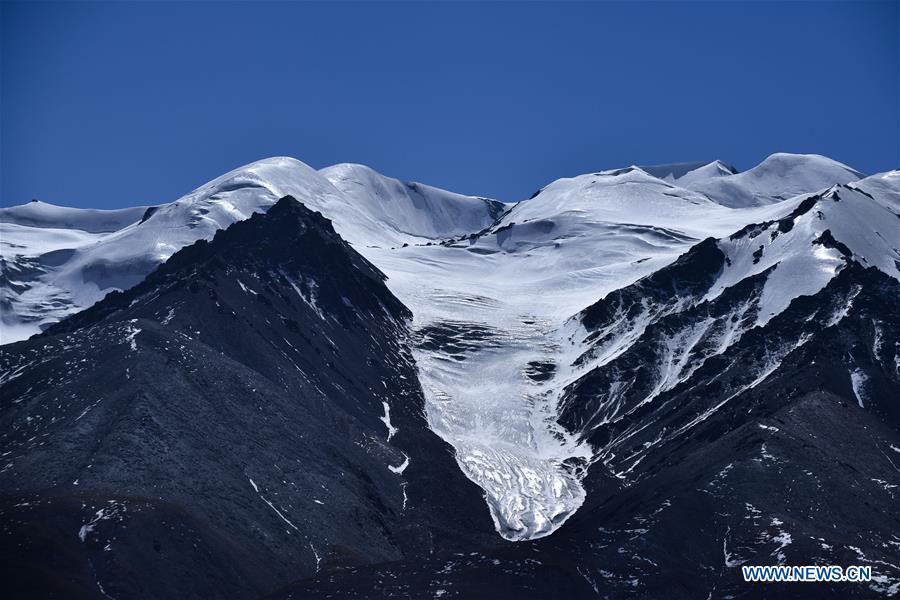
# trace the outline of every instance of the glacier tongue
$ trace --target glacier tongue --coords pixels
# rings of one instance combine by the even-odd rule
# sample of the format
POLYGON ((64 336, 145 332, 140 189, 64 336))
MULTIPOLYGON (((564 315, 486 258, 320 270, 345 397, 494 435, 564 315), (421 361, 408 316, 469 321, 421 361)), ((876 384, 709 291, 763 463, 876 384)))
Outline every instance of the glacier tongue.
POLYGON ((387 286, 414 314, 414 328, 419 338, 415 351, 430 427, 453 447, 462 472, 481 487, 498 532, 509 541, 533 539, 551 534, 582 506, 586 496, 582 481, 588 465, 597 458, 592 447, 559 425, 559 403, 564 389, 590 366, 578 363, 585 331, 568 318, 613 291, 665 266, 707 235, 724 236, 749 223, 780 215, 785 207, 768 206, 737 209, 720 206, 698 195, 666 183, 637 169, 588 175, 552 182, 531 200, 517 205, 481 234, 433 245, 413 245, 398 249, 363 247, 357 249, 388 276, 387 286))
POLYGON ((557 395, 529 377, 528 364, 555 364, 559 346, 547 342, 548 324, 536 318, 517 314, 502 302, 479 298, 473 300, 480 306, 473 311, 464 308, 473 298, 455 297, 456 315, 472 318, 472 311, 491 323, 442 322, 434 328, 419 328, 424 340, 415 354, 428 408, 429 424, 434 431, 454 446, 458 464, 466 475, 483 489, 497 531, 507 540, 533 539, 549 535, 582 505, 585 495, 580 479, 593 454, 591 449, 557 425, 557 395), (475 335, 481 344, 477 347, 466 343, 475 335))
POLYGON ((664 265, 690 244, 690 238, 650 248, 639 238, 624 237, 612 252, 587 251, 605 228, 576 235, 565 229, 567 244, 561 249, 551 242, 522 252, 490 251, 499 246, 495 235, 474 243, 406 247, 401 249, 363 248, 362 253, 388 275, 388 287, 414 314, 413 326, 418 337, 415 353, 430 427, 454 448, 458 464, 467 477, 481 487, 498 533, 511 542, 549 536, 584 503, 583 475, 594 456, 593 449, 558 425, 558 403, 565 381, 571 381, 579 347, 569 340, 568 317, 595 299, 664 265), (565 269, 547 269, 549 264, 567 264, 565 269))

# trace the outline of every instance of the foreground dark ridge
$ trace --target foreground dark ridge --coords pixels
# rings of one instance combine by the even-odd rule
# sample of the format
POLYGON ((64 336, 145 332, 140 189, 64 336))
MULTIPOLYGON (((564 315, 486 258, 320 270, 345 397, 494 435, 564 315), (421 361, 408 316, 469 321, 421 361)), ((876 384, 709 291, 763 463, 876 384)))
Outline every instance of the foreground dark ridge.
POLYGON ((477 489, 456 468, 449 448, 426 428, 423 401, 406 343, 408 310, 384 287, 382 274, 341 240, 326 219, 285 197, 267 211, 182 250, 130 291, 117 293, 33 339, 2 348, 0 368, 7 375, 2 384, 0 452, 3 456, 0 545, 5 590, 18 598, 254 598, 289 581, 329 569, 423 556, 497 542, 477 489))

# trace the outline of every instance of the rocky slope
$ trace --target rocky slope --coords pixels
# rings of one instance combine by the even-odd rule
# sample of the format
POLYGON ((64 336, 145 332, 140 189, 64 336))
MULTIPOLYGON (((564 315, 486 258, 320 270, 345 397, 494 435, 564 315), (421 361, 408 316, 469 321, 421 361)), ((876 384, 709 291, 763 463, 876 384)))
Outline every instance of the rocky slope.
POLYGON ((269 209, 176 253, 142 283, 56 325, 38 338, 4 347, 0 359, 3 374, 0 447, 4 465, 0 477, 4 582, 15 597, 117 598, 208 597, 253 598, 285 582, 337 566, 366 565, 495 541, 477 489, 455 467, 450 448, 427 429, 422 396, 407 343, 409 311, 385 288, 383 275, 342 241, 325 218, 287 197, 269 209))

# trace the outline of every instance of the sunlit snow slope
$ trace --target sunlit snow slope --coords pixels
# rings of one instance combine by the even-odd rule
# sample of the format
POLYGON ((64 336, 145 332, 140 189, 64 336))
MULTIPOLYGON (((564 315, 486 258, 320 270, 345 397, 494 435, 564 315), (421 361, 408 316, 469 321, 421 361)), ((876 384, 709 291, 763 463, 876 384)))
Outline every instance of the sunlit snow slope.
POLYGON ((812 192, 836 184, 845 184, 859 179, 861 174, 847 166, 823 156, 779 153, 772 155, 755 167, 745 172, 725 177, 708 177, 697 179, 688 174, 678 180, 680 185, 701 193, 721 204, 734 207, 762 205, 780 201, 802 193, 812 192))
POLYGON ((359 167, 370 186, 380 185, 383 190, 405 190, 403 201, 385 201, 383 197, 353 195, 351 179, 355 167, 340 165, 320 173, 294 158, 278 157, 252 163, 221 176, 172 203, 157 207, 104 211, 65 208, 37 202, 0 211, 0 261, 2 284, 2 343, 24 339, 52 323, 103 298, 109 291, 128 289, 143 279, 153 268, 181 248, 199 239, 210 239, 216 231, 266 209, 287 194, 331 219, 340 235, 357 246, 396 246, 417 240, 445 238, 469 227, 478 229, 490 224, 505 207, 499 202, 459 195, 416 184, 404 184, 359 167), (334 177, 339 186, 350 190, 346 193, 333 185, 326 176, 334 177))
POLYGON ((37 200, 33 200, 27 204, 0 209, 0 223, 42 228, 71 229, 94 233, 114 232, 139 220, 149 207, 141 206, 110 210, 88 209, 80 209, 58 206, 37 200))

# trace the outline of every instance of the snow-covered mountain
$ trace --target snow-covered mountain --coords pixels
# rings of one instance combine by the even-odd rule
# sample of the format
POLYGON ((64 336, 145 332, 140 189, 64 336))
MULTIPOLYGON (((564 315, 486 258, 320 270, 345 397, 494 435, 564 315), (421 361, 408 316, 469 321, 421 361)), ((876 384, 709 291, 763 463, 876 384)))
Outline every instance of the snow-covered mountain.
MULTIPOLYGON (((642 388, 634 395, 639 407, 653 403, 657 397, 689 381, 695 371, 733 350, 745 335, 766 332, 769 324, 804 299, 823 294, 841 278, 853 280, 855 270, 872 270, 866 277, 900 280, 900 223, 896 214, 859 191, 846 186, 834 186, 823 192, 785 203, 787 212, 780 218, 751 224, 720 240, 709 238, 693 247, 672 264, 627 287, 614 291, 573 318, 574 336, 582 335, 581 348, 585 351, 576 359, 577 375, 563 385, 567 388, 565 403, 590 416, 576 425, 580 431, 592 431, 599 423, 614 424, 636 407, 625 401, 636 385, 642 388), (591 392, 591 397, 603 400, 603 408, 588 410, 590 403, 572 400, 579 387, 606 370, 615 374, 604 393, 591 392), (626 359, 637 347, 642 349, 627 368, 610 366, 626 359), (642 343, 652 346, 653 360, 642 343), (641 377, 634 377, 631 369, 641 369, 641 377)), ((788 337, 781 349, 772 341, 766 344, 749 387, 754 387, 780 366, 784 357, 809 340, 812 333, 788 337)), ((854 297, 864 288, 861 283, 848 285, 851 292, 841 302, 824 304, 806 319, 808 329, 833 327, 854 311, 854 297)), ((745 378, 754 371, 746 361, 740 365, 745 378)), ((883 338, 878 322, 873 322, 875 338, 883 338)), ((662 435, 643 450, 663 442, 669 434, 662 435)), ((649 424, 643 419, 639 426, 646 432, 649 424)), ((848 369, 854 371, 853 361, 848 361, 848 369)))
POLYGON ((814 192, 835 184, 846 184, 862 177, 860 173, 847 166, 823 156, 779 153, 772 155, 755 167, 745 172, 727 176, 716 176, 693 179, 690 173, 677 182, 689 189, 696 191, 725 206, 736 207, 771 204, 800 194, 814 192))
POLYGON ((679 176, 676 180, 679 186, 690 189, 693 184, 720 177, 728 177, 737 174, 737 170, 733 167, 717 160, 712 162, 702 165, 690 170, 679 176))
MULTIPOLYGON (((297 393, 320 395, 344 407, 344 391, 370 388, 370 381, 329 373, 355 363, 354 344, 372 344, 415 359, 419 401, 429 429, 450 446, 460 471, 479 487, 488 506, 470 509, 493 521, 495 542, 486 541, 476 519, 451 549, 412 541, 399 553, 385 548, 378 532, 333 534, 330 544, 366 548, 364 560, 336 549, 325 573, 287 587, 275 597, 378 595, 494 594, 499 597, 706 596, 711 588, 729 596, 749 593, 736 580, 740 563, 879 564, 881 578, 853 593, 889 593, 900 586, 900 569, 889 560, 900 524, 883 510, 893 498, 900 445, 900 414, 892 400, 899 396, 900 178, 897 171, 864 177, 850 168, 822 156, 775 154, 743 174, 721 161, 618 168, 553 181, 527 200, 510 205, 391 179, 360 165, 341 164, 318 171, 290 158, 268 159, 234 170, 170 204, 142 210, 139 219, 110 232, 89 223, 76 230, 59 221, 3 222, 3 342, 51 326, 41 338, 11 346, 5 382, 17 380, 16 399, 29 405, 48 387, 20 350, 56 343, 61 353, 113 343, 95 332, 138 317, 141 329, 160 336, 160 356, 188 342, 221 353, 283 388, 290 372, 321 373, 297 393), (282 247, 240 225, 288 195, 325 216, 364 263, 301 262, 318 254, 317 245, 282 247), (335 359, 319 359, 301 344, 342 335, 327 313, 380 314, 379 306, 410 318, 408 328, 376 325, 377 336, 341 340, 335 359), (377 269, 402 310, 379 291, 377 301, 353 295, 360 280, 345 271, 377 269), (130 291, 50 326, 116 288, 130 291), (278 269, 280 251, 292 266, 288 277, 278 269), (266 260, 243 259, 257 244, 266 260), (170 288, 164 274, 177 272, 182 283, 170 288), (426 547, 435 555, 410 557, 409 550, 426 547), (846 513, 843 506, 864 504, 869 508, 846 513), (300 317, 289 298, 302 300, 300 317), (239 237, 236 251, 223 240, 239 237)), ((357 415, 369 427, 385 427, 388 446, 398 431, 423 426, 396 411, 391 390, 357 415)), ((388 540, 403 528, 383 511, 392 488, 377 481, 368 506, 357 488, 350 505, 382 523, 388 540)), ((397 437, 402 456, 382 447, 371 456, 404 458, 392 471, 441 462, 426 435, 412 445, 397 437)), ((431 503, 418 514, 411 539, 447 534, 445 509, 431 503)), ((363 362, 395 382, 410 377, 402 364, 381 365, 375 349, 363 362)), ((298 492, 289 490, 272 509, 290 521, 298 492)), ((467 503, 471 497, 456 479, 444 500, 467 503)), ((38 450, 15 447, 12 455, 30 461, 38 450)), ((340 449, 342 466, 365 459, 340 449)), ((431 498, 435 478, 414 484, 431 498)), ((297 414, 299 436, 315 435, 297 414)), ((93 362, 94 375, 113 365, 103 360, 93 362)), ((269 212, 270 227, 284 211, 269 212)), ((353 331, 362 325, 335 318, 353 331)))
POLYGON ((0 261, 3 290, 2 342, 7 343, 28 337, 52 323, 103 298, 110 291, 128 289, 143 279, 151 270, 181 248, 199 239, 210 239, 218 230, 266 209, 288 194, 331 219, 344 239, 358 246, 396 246, 417 241, 437 240, 488 225, 505 209, 499 202, 459 195, 416 184, 404 184, 360 167, 341 165, 319 172, 292 158, 279 157, 259 161, 231 171, 167 205, 112 211, 64 208, 38 202, 6 209, 0 218, 0 261), (403 190, 402 200, 386 201, 388 190, 403 190), (353 178, 361 178, 371 193, 359 193, 353 178), (329 176, 341 187, 334 187, 329 176))
POLYGON ((81 209, 58 206, 37 200, 33 200, 27 204, 0 209, 0 223, 5 223, 38 228, 76 230, 91 233, 104 233, 113 232, 140 220, 149 207, 143 206, 109 210, 91 209, 81 209))
POLYGON ((709 162, 694 162, 653 165, 641 165, 639 168, 649 174, 670 183, 677 181, 682 182, 698 179, 735 174, 737 170, 733 167, 719 160, 709 162))
POLYGON ((359 223, 354 230, 342 235, 361 244, 383 246, 421 243, 425 240, 443 240, 477 231, 491 223, 507 210, 508 206, 498 201, 461 195, 418 183, 404 182, 384 176, 364 165, 352 164, 337 164, 319 172, 347 198, 343 213, 324 205, 319 209, 342 228, 354 222, 354 216, 361 213, 366 215, 364 223, 359 223))

